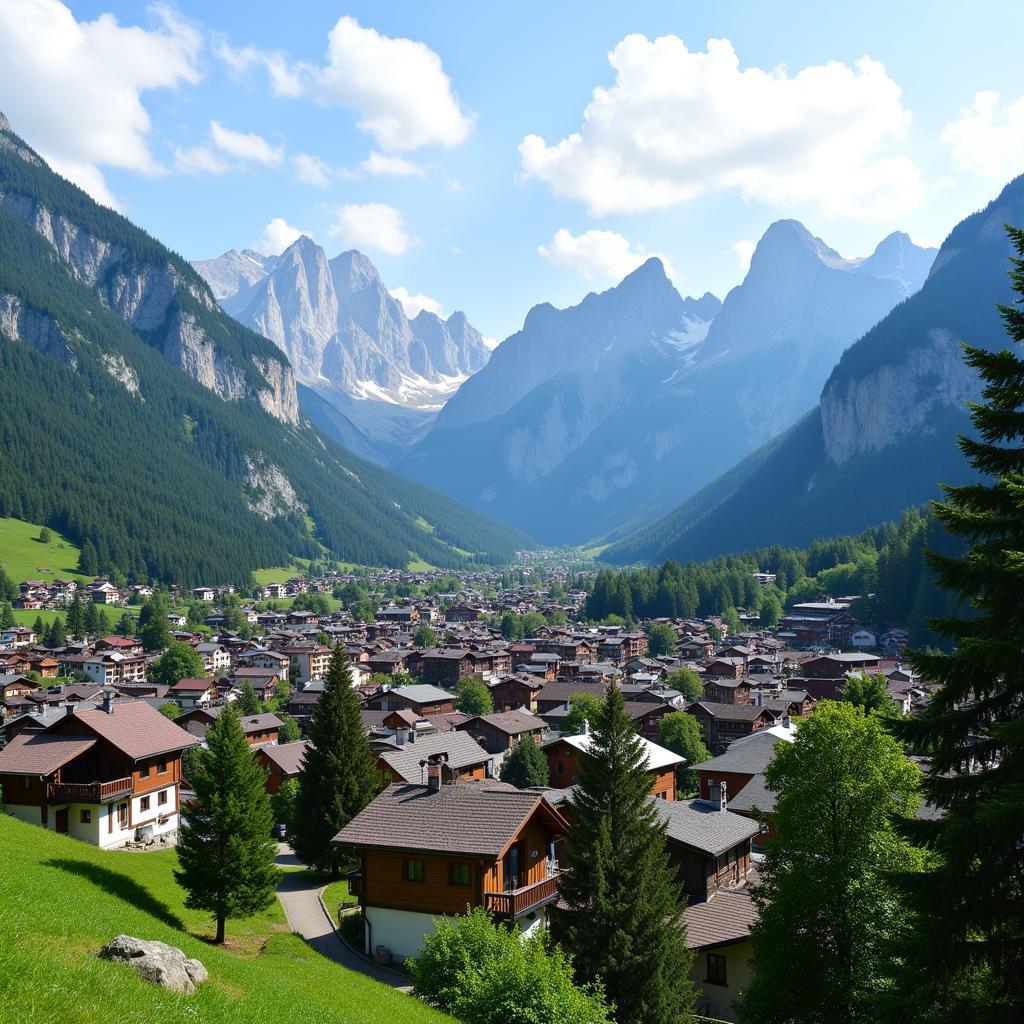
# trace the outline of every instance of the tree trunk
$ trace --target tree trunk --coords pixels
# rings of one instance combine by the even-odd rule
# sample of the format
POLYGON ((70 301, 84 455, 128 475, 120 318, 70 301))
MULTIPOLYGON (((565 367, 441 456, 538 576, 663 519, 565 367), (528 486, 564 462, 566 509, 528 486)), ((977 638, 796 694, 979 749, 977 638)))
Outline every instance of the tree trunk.
POLYGON ((225 940, 225 915, 218 915, 216 921, 217 927, 214 942, 217 944, 222 944, 225 940))

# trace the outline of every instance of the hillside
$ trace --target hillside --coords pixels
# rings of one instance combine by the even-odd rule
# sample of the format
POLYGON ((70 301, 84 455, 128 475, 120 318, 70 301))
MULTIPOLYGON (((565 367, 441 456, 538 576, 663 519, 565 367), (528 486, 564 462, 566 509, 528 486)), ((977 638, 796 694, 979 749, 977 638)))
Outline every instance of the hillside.
POLYGON ((464 565, 467 551, 481 560, 503 560, 529 540, 422 486, 411 483, 349 453, 300 417, 291 366, 273 343, 242 327, 221 311, 205 283, 186 262, 55 174, 15 135, 0 122, 0 368, 5 386, 0 411, 0 516, 48 524, 94 554, 95 571, 190 584, 248 580, 253 569, 326 554, 355 563, 403 566, 416 557, 437 565, 464 565))
POLYGON ((381 1018, 400 1024, 442 1024, 451 1020, 412 998, 331 963, 287 930, 279 905, 249 922, 229 922, 226 948, 217 948, 202 940, 212 931, 208 919, 183 907, 181 892, 171 877, 176 858, 172 850, 145 854, 105 852, 0 814, 0 856, 4 862, 3 926, 0 930, 0 1003, 8 1020, 18 1007, 18 1020, 52 1024, 130 1024, 159 1021, 163 1024, 273 1021, 286 1014, 291 1024, 360 1024, 381 1018), (192 997, 174 995, 141 980, 125 965, 98 960, 95 952, 119 932, 165 942, 204 962, 211 977, 192 997))
POLYGON ((999 349, 1006 339, 995 305, 1012 299, 1007 274, 1010 251, 1003 224, 1024 225, 1024 176, 1012 181, 990 205, 961 222, 944 241, 922 290, 903 302, 844 353, 823 388, 819 405, 801 420, 657 522, 601 552, 601 559, 615 563, 703 558, 771 543, 802 544, 816 537, 855 532, 940 495, 940 484, 965 484, 973 473, 956 446, 957 434, 971 431, 965 403, 978 396, 979 383, 963 362, 959 342, 999 349))
POLYGON ((754 251, 747 277, 720 302, 712 296, 683 299, 654 258, 612 288, 565 310, 541 304, 529 312, 522 330, 501 344, 486 367, 468 380, 443 408, 428 436, 393 466, 484 511, 492 511, 549 543, 580 543, 597 536, 619 536, 660 516, 809 410, 842 350, 922 284, 935 253, 896 232, 867 257, 846 259, 796 221, 779 221, 769 227, 754 251))

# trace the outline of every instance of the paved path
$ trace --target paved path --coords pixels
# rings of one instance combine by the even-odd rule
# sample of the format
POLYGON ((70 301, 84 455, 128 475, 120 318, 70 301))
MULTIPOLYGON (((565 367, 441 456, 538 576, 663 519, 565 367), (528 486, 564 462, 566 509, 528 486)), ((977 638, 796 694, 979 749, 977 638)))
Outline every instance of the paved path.
MULTIPOLYGON (((361 973, 374 980, 406 992, 412 989, 405 977, 355 954, 336 934, 331 919, 325 911, 319 897, 320 886, 297 872, 283 873, 278 889, 278 895, 291 930, 300 934, 310 946, 329 959, 351 970, 361 973)), ((291 851, 285 844, 279 844, 278 863, 281 867, 298 863, 291 851)))

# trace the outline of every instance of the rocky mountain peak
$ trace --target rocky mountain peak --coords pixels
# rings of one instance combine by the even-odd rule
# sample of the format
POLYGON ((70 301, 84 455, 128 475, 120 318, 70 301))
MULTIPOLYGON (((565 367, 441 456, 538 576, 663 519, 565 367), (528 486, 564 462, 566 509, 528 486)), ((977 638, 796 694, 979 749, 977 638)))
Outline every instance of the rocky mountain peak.
POLYGON ((0 111, 0 130, 9 132, 13 131, 12 127, 9 121, 2 111, 0 111))

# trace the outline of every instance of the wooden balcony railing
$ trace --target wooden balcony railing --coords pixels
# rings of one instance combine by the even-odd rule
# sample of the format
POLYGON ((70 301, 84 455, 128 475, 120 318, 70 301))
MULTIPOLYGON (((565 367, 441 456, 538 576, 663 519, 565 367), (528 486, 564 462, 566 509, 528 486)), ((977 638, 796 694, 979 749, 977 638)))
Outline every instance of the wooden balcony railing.
POLYGON ((79 783, 52 783, 47 785, 47 800, 51 802, 84 802, 101 803, 114 800, 122 796, 129 795, 132 791, 132 777, 126 777, 105 782, 79 783))
POLYGON ((541 904, 557 898, 558 873, 556 872, 538 882, 509 891, 485 893, 485 909, 498 916, 515 918, 541 904))

